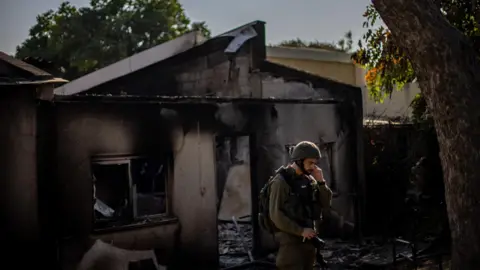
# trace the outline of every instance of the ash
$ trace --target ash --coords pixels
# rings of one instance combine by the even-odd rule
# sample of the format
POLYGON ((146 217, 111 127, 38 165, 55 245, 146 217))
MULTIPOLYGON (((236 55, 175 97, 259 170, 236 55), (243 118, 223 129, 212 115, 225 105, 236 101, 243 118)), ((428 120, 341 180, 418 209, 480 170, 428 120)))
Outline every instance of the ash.
POLYGON ((219 259, 220 267, 229 267, 249 262, 248 251, 252 250, 253 245, 252 242, 253 236, 253 232, 252 227, 250 223, 239 223, 237 228, 233 222, 226 222, 218 225, 219 239, 219 259))

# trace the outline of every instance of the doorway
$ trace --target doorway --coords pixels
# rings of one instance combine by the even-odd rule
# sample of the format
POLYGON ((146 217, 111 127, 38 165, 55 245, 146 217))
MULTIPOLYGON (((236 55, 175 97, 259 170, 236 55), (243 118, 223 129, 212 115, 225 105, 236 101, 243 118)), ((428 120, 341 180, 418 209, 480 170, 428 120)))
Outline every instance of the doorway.
POLYGON ((251 252, 253 248, 252 207, 251 178, 250 136, 246 135, 233 135, 231 136, 220 136, 216 138, 216 170, 217 192, 217 221, 219 264, 221 268, 234 266, 253 260, 251 252))

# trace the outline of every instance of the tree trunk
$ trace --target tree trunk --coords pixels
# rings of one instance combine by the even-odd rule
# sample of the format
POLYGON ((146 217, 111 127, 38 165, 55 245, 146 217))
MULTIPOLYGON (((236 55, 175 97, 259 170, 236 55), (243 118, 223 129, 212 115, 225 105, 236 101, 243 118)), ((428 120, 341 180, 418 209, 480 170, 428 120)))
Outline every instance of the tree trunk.
POLYGON ((480 167, 480 135, 480 63, 474 50, 468 39, 447 22, 433 0, 372 0, 373 4, 392 33, 395 42, 405 50, 414 67, 419 83, 433 117, 440 145, 440 153, 445 181, 445 190, 452 240, 452 269, 457 270, 480 269, 480 167))

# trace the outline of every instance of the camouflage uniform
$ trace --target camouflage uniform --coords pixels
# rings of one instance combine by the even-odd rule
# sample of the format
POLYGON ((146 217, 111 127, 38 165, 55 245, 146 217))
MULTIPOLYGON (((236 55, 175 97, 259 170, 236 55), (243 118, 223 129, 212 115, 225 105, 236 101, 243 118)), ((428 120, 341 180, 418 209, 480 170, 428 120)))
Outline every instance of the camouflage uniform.
MULTIPOLYGON (((279 249, 276 261, 276 264, 279 269, 290 269, 303 270, 312 269, 315 261, 315 249, 312 244, 307 241, 303 241, 302 235, 304 228, 315 228, 314 221, 320 219, 322 211, 328 209, 331 205, 332 192, 324 183, 320 184, 311 177, 296 174, 294 168, 284 168, 279 169, 284 173, 278 173, 273 179, 270 187, 269 206, 270 219, 278 230, 275 234, 275 238, 279 244, 279 249)), ((307 158, 311 156, 307 152, 307 158)))

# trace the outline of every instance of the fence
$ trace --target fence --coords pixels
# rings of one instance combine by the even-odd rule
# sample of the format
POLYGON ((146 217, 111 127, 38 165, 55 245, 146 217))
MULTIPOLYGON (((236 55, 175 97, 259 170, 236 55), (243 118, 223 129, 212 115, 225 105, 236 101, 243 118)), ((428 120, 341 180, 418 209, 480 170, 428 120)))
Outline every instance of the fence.
MULTIPOLYGON (((366 195, 367 234, 380 234, 388 238, 395 231, 401 230, 407 220, 405 199, 407 192, 412 186, 412 167, 423 157, 429 156, 433 157, 438 156, 438 148, 435 134, 432 128, 425 128, 410 124, 384 124, 380 125, 364 125, 366 188, 366 195)), ((437 162, 432 170, 442 170, 437 162)))

